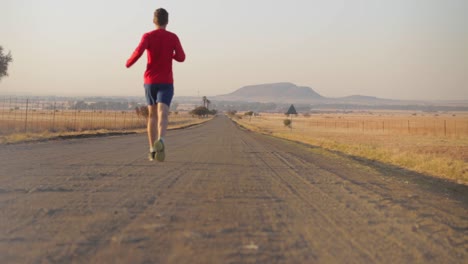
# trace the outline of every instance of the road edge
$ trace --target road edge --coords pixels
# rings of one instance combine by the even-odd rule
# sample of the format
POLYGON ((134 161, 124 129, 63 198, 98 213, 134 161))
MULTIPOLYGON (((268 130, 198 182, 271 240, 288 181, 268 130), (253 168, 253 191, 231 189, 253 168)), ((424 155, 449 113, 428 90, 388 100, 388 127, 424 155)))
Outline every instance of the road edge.
MULTIPOLYGON (((59 135, 43 138, 38 138, 27 140, 20 141, 16 142, 10 142, 0 143, 0 145, 15 145, 33 143, 38 143, 51 141, 62 140, 76 139, 95 138, 113 136, 121 136, 126 135, 141 134, 146 133, 146 128, 140 128, 142 129, 137 129, 130 131, 117 131, 99 132, 99 130, 93 131, 90 133, 85 133, 85 132, 77 134, 65 135, 59 135)), ((198 123, 189 124, 178 127, 168 128, 168 131, 185 129, 203 125, 214 118, 211 118, 198 123)))
POLYGON ((430 181, 440 181, 440 182, 456 184, 456 185, 468 187, 468 182, 457 180, 450 179, 439 177, 433 175, 425 174, 402 167, 399 167, 395 165, 372 160, 364 157, 357 156, 353 156, 337 150, 328 149, 320 146, 307 143, 295 140, 280 137, 267 133, 259 131, 255 131, 248 128, 237 122, 230 117, 226 115, 236 126, 243 130, 269 137, 295 143, 302 146, 310 148, 319 149, 326 152, 336 155, 343 158, 350 158, 364 166, 375 167, 379 167, 392 170, 396 167, 407 171, 413 175, 425 175, 426 177, 430 177, 430 181))

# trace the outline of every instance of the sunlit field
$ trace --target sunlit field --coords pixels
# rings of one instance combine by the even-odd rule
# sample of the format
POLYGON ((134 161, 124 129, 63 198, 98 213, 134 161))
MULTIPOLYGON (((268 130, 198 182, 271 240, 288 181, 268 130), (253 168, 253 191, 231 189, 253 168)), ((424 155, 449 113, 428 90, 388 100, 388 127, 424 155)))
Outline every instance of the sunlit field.
POLYGON ((347 154, 398 166, 418 172, 438 177, 454 180, 459 182, 468 183, 468 114, 464 113, 438 114, 398 112, 364 112, 366 113, 332 114, 313 114, 309 116, 300 115, 289 118, 282 114, 263 114, 251 117, 238 114, 233 119, 249 129, 271 135, 307 143, 347 154), (283 124, 286 118, 292 120, 291 128, 283 124))
MULTIPOLYGON (((43 109, 36 109, 14 108, 12 109, 0 109, 0 143, 7 143, 53 137, 60 135, 71 135, 114 132, 124 132, 145 130, 146 126, 146 117, 137 114, 136 111, 95 110, 43 109)), ((206 121, 206 119, 201 119, 194 117, 187 112, 179 112, 175 113, 171 113, 169 119, 169 129, 191 125, 206 121)))

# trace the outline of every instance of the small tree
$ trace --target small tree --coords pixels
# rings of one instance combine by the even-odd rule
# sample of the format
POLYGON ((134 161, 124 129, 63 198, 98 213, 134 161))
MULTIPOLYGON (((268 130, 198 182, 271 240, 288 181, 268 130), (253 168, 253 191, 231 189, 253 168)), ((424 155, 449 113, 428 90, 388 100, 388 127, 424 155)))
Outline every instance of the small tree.
POLYGON ((199 117, 206 116, 210 114, 210 112, 207 107, 202 106, 198 106, 200 107, 197 107, 190 112, 190 114, 195 115, 199 117))
POLYGON ((137 116, 139 117, 143 117, 143 118, 147 119, 149 115, 149 111, 147 106, 140 106, 142 107, 137 107, 135 108, 137 116))
POLYGON ((292 122, 292 120, 288 119, 284 119, 283 122, 284 126, 287 127, 291 128, 292 122))
POLYGON ((9 63, 13 61, 11 54, 11 52, 8 52, 8 54, 3 54, 3 48, 4 47, 0 46, 0 81, 3 77, 8 76, 8 67, 9 63))
POLYGON ((244 113, 245 116, 249 116, 249 121, 251 121, 251 118, 254 113, 253 111, 249 111, 244 113))

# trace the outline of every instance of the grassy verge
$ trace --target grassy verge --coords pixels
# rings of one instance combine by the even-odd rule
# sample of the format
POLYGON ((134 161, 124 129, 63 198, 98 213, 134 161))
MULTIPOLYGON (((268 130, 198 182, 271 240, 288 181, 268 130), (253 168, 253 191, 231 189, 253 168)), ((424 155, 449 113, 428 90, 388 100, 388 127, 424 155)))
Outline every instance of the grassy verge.
MULTIPOLYGON (((76 131, 72 131, 54 132, 46 131, 39 133, 16 133, 8 135, 0 136, 0 144, 12 144, 28 142, 35 142, 51 140, 57 139, 78 138, 95 137, 104 136, 121 135, 141 133, 146 133, 146 128, 141 128, 139 129, 116 130, 100 129, 96 130, 76 131)), ((168 129, 173 130, 186 128, 206 122, 213 118, 206 118, 202 119, 194 118, 183 122, 169 123, 168 129)))
POLYGON ((233 118, 233 120, 247 129, 281 138, 300 142, 320 147, 328 150, 337 151, 346 154, 397 166, 403 168, 432 176, 451 180, 461 184, 468 184, 468 166, 467 161, 468 138, 451 138, 397 135, 377 133, 357 133, 353 134, 345 131, 320 129, 296 129, 291 131, 277 124, 273 125, 267 117, 263 117, 250 122, 246 120, 233 118))

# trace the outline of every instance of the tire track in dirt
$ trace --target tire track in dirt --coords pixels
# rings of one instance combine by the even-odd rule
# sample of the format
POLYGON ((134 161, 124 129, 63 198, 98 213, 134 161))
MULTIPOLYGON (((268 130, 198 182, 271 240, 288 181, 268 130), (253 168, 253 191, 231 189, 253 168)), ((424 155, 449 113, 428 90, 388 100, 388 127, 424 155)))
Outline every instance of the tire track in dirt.
MULTIPOLYGON (((375 202, 375 197, 369 202, 370 197, 363 194, 363 190, 372 190, 373 194, 380 194, 367 187, 374 185, 388 192, 391 188, 381 188, 381 184, 376 184, 371 180, 376 176, 370 174, 365 171, 360 171, 367 174, 369 184, 363 184, 343 176, 346 171, 351 172, 341 165, 336 166, 342 170, 340 174, 329 173, 334 170, 325 171, 313 176, 327 176, 328 180, 333 177, 338 178, 342 181, 331 184, 323 184, 317 185, 321 181, 301 169, 300 174, 297 168, 301 168, 305 164, 311 164, 310 162, 306 162, 295 154, 290 152, 270 151, 270 153, 284 163, 291 169, 288 175, 292 175, 299 179, 302 183, 319 192, 324 196, 328 196, 329 200, 343 203, 346 202, 346 207, 349 208, 349 201, 355 200, 352 213, 361 215, 367 219, 374 215, 379 215, 380 218, 385 217, 389 217, 388 213, 375 206, 376 205, 380 206, 380 202, 375 202), (344 188, 349 194, 355 196, 339 200, 340 194, 333 191, 337 183, 343 184, 349 180, 352 184, 344 188), (366 203, 375 205, 372 208, 368 206, 362 206, 366 203), (291 161, 297 160, 300 162, 292 164, 291 161), (331 195, 326 191, 330 191, 331 195)), ((414 233, 418 231, 424 231, 422 236, 415 235, 405 238, 405 241, 410 241, 415 238, 418 239, 413 243, 419 242, 419 244, 429 241, 434 233, 444 231, 444 232, 453 231, 448 238, 451 246, 459 247, 459 251, 452 256, 452 260, 455 260, 466 253, 467 246, 466 242, 468 222, 466 218, 466 210, 460 210, 459 205, 452 206, 451 213, 456 212, 457 216, 455 218, 445 210, 441 210, 433 204, 428 203, 427 209, 425 204, 414 206, 408 206, 407 199, 410 203, 414 197, 420 197, 413 193, 419 193, 417 190, 413 191, 407 185, 402 190, 409 192, 412 196, 406 196, 396 201, 391 198, 382 198, 391 200, 391 205, 388 209, 392 211, 398 211, 408 213, 403 216, 410 217, 418 219, 414 221, 421 221, 420 217, 423 213, 412 215, 418 211, 431 209, 433 212, 430 219, 424 217, 425 221, 430 220, 432 226, 437 227, 438 231, 424 230, 413 223, 405 228, 407 233, 414 233), (458 222, 457 226, 451 225, 447 218, 441 221, 440 218, 450 217, 458 222), (457 244, 451 242, 452 239, 458 240, 457 244), (437 215, 438 212, 438 217, 431 217, 437 215)), ((436 254, 431 251, 444 250, 448 248, 439 249, 435 248, 420 255, 421 261, 428 259, 433 259, 436 254)), ((398 191, 402 191, 401 183, 397 183, 394 187, 393 192, 398 191)), ((321 163, 316 161, 313 167, 320 168, 321 163)), ((399 221, 403 218, 399 215, 391 215, 399 221)), ((375 225, 374 220, 369 220, 369 225, 375 225)), ((397 239, 391 239, 397 244, 401 245, 397 239)), ((434 198, 428 200, 433 202, 434 198)), ((443 258, 439 261, 446 261, 443 258)))
MULTIPOLYGON (((363 200, 368 204, 373 206, 372 211, 377 211, 382 215, 382 209, 390 209, 393 207, 396 209, 404 209, 410 212, 414 212, 413 221, 415 222, 408 228, 413 232, 420 230, 426 231, 430 235, 440 232, 451 232, 450 243, 455 246, 452 240, 458 241, 457 246, 463 245, 467 248, 468 226, 468 218, 463 214, 463 210, 459 210, 458 205, 450 207, 437 207, 430 198, 426 199, 427 197, 418 192, 413 192, 409 189, 405 188, 406 194, 396 198, 392 197, 391 191, 395 192, 397 189, 401 189, 399 181, 395 184, 393 189, 386 188, 382 188, 382 185, 373 183, 367 184, 353 180, 351 180, 354 189, 358 189, 358 191, 352 190, 349 186, 344 188, 349 194, 355 196, 355 199, 363 200), (370 191, 372 194, 365 195, 365 191, 370 191), (431 222, 426 225, 422 225, 423 222, 431 222), (453 214, 457 214, 456 218, 451 217, 453 214), (458 223, 456 224, 451 221, 455 219, 458 223), (372 198, 371 195, 378 196, 372 198), (436 230, 431 230, 432 226, 436 230), (374 190, 377 186, 378 191, 374 190)), ((327 175, 330 177, 337 177, 343 180, 349 180, 341 173, 334 173, 327 175)), ((292 153, 286 153, 289 154, 283 157, 276 155, 287 162, 285 158, 293 157, 304 162, 303 160, 292 153)), ((354 212, 369 212, 368 208, 361 208, 354 212)), ((327 184, 323 185, 317 190, 327 189, 327 184)), ((363 202, 357 203, 356 201, 354 208, 364 204, 363 202)), ((332 173, 337 168, 325 170, 332 173)), ((298 177, 302 178, 296 169, 293 169, 296 173, 298 177)), ((296 168, 301 166, 294 165, 290 165, 291 168, 296 168)), ((314 183, 310 178, 305 182, 314 183)), ((388 212, 386 212, 384 217, 388 217, 388 212)), ((303 176, 309 176, 306 172, 303 176)), ((370 179, 373 175, 367 175, 370 179)), ((346 200, 351 199, 348 196, 346 200)), ((427 240, 426 236, 423 240, 427 240)), ((325 194, 327 192, 321 191, 325 194)))

